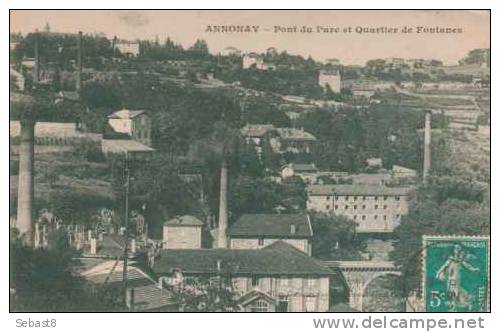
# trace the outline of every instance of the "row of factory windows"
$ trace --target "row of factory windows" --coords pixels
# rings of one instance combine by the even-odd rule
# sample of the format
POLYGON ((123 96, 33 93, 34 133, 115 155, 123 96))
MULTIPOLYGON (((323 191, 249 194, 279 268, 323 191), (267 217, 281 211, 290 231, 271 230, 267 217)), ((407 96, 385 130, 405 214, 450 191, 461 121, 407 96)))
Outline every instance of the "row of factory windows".
POLYGON ((395 201, 400 201, 401 197, 399 196, 391 196, 385 195, 381 196, 356 196, 358 195, 351 196, 348 195, 344 196, 326 196, 326 200, 332 200, 334 199, 335 201, 342 200, 348 201, 351 199, 352 201, 356 201, 359 199, 364 201, 371 198, 372 197, 376 201, 380 199, 386 201, 390 197, 394 197, 395 201))
MULTIPOLYGON (((326 205, 326 210, 330 210, 333 206, 334 210, 338 210, 340 208, 339 205, 336 204, 331 206, 330 205, 326 205)), ((349 205, 345 205, 343 206, 345 210, 348 210, 350 207, 349 205)), ((381 208, 385 210, 389 207, 386 205, 381 206, 381 208)), ((358 209, 358 205, 353 205, 352 207, 354 210, 358 209)), ((375 204, 374 207, 375 210, 379 209, 379 205, 375 204)), ((361 208, 362 209, 366 209, 367 207, 366 205, 362 205, 361 208)))

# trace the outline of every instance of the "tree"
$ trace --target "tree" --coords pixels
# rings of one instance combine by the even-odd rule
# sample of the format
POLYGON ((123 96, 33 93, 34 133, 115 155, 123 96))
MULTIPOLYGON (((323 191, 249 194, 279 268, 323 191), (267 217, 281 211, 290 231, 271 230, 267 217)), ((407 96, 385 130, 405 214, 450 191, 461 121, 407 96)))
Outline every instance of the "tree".
POLYGON ((395 229, 394 233, 398 240, 395 244, 390 256, 402 270, 403 284, 405 295, 414 290, 419 289, 421 281, 422 235, 486 235, 490 233, 490 224, 488 188, 474 182, 450 177, 442 177, 430 176, 428 183, 419 187, 415 195, 411 200, 408 214, 402 218, 401 224, 395 229))
POLYGON ((182 284, 171 287, 170 290, 172 293, 172 301, 178 304, 180 312, 231 312, 240 311, 236 301, 237 295, 228 284, 230 281, 221 276, 215 276, 213 277, 190 277, 184 278, 182 284))
POLYGON ((361 259, 359 252, 364 249, 364 243, 356 237, 355 229, 356 225, 353 221, 343 216, 329 215, 312 211, 309 211, 313 232, 313 236, 312 255, 318 258, 328 260, 357 260, 361 259))

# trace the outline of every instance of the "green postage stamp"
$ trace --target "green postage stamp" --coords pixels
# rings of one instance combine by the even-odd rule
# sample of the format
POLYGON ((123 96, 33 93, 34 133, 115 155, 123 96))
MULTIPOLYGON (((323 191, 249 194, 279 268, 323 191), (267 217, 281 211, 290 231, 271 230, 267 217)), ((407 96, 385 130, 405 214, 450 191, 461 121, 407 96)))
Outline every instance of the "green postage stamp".
POLYGON ((489 237, 459 236, 423 236, 423 286, 426 312, 484 312, 489 311, 489 237))

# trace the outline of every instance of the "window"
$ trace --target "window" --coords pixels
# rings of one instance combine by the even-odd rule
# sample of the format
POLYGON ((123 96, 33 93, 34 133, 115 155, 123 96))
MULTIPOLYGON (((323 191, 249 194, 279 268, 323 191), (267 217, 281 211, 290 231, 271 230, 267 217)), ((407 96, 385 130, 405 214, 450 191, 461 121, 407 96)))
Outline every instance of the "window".
POLYGON ((395 199, 397 201, 401 200, 400 199, 400 196, 396 196, 395 199))
POLYGON ((337 196, 335 196, 335 201, 338 201, 339 199, 339 197, 337 196))
POLYGON ((338 209, 339 206, 337 205, 335 205, 335 209, 338 209))
POLYGON ((356 201, 358 197, 356 195, 355 197, 354 195, 353 200, 356 201))
POLYGON ((349 207, 348 205, 345 205, 345 206, 346 211, 349 207))
POLYGON ((378 217, 378 215, 374 215, 374 216, 375 221, 378 217))
POLYGON ((316 287, 316 285, 317 279, 315 278, 308 278, 307 281, 307 287, 316 287))
POLYGON ((362 200, 365 201, 366 200, 366 196, 362 196, 362 200))
POLYGON ((374 196, 374 200, 377 201, 378 200, 378 196, 374 196))
POLYGON ((330 209, 330 205, 326 205, 326 209, 329 210, 330 209))
POLYGON ((364 215, 362 215, 362 220, 366 220, 366 216, 364 215))
POLYGON ((383 219, 384 221, 387 220, 387 216, 385 215, 383 215, 383 219))
POLYGON ((384 204, 383 209, 387 209, 387 205, 385 205, 384 204))
POLYGON ((374 209, 378 209, 378 205, 376 205, 375 204, 374 209))
POLYGON ((287 312, 288 310, 288 297, 286 296, 281 295, 278 297, 278 301, 276 311, 279 312, 287 312))
POLYGON ((289 279, 284 277, 282 278, 280 278, 279 281, 280 286, 284 286, 285 287, 289 286, 289 279))
POLYGON ((258 300, 254 302, 249 306, 250 313, 251 312, 268 312, 269 310, 269 305, 266 301, 262 300, 258 300))
POLYGON ((397 213, 396 218, 400 218, 400 214, 398 214, 397 213))
POLYGON ((354 205, 353 208, 356 209, 357 209, 357 205, 354 205))
POLYGON ((354 215, 353 218, 355 221, 357 219, 357 215, 354 215))
POLYGON ((363 204, 362 209, 366 209, 366 205, 364 205, 363 204))
POLYGON ((307 296, 305 299, 305 311, 308 312, 312 312, 316 311, 316 297, 314 296, 307 296))
POLYGON ((327 201, 331 199, 331 197, 330 196, 326 196, 326 199, 327 201))
POLYGON ((259 246, 263 246, 264 244, 264 239, 263 238, 259 238, 258 240, 258 244, 259 246))
POLYGON ((349 196, 345 196, 345 200, 348 201, 349 200, 349 196))
POLYGON ((385 200, 389 199, 388 198, 386 195, 382 198, 385 200))

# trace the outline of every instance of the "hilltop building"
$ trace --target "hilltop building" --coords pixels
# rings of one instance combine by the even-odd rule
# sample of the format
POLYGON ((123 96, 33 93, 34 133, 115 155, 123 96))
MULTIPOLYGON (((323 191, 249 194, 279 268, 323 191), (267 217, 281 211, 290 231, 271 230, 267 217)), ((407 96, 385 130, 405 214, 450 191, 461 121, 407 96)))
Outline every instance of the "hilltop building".
POLYGON ((345 216, 353 220, 357 223, 357 231, 368 233, 383 233, 392 232, 400 222, 402 216, 408 213, 408 198, 411 188, 407 187, 388 187, 381 185, 353 184, 341 184, 337 185, 311 185, 307 187, 308 199, 307 204, 307 208, 313 210, 326 213, 345 216))
POLYGON ((319 72, 318 79, 318 84, 324 89, 326 89, 328 85, 332 91, 336 93, 340 93, 342 87, 341 76, 339 71, 337 70, 323 70, 319 72))
POLYGON ((202 234, 203 222, 193 216, 185 215, 166 221, 163 226, 163 248, 168 249, 200 249, 202 246, 202 234))
POLYGON ((117 49, 121 53, 128 56, 133 56, 135 57, 140 55, 140 44, 137 42, 116 42, 114 45, 115 49, 117 49))

